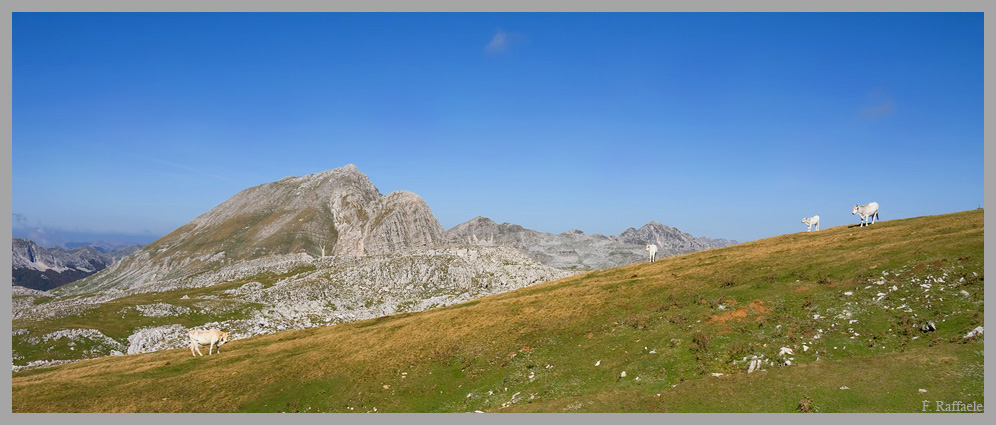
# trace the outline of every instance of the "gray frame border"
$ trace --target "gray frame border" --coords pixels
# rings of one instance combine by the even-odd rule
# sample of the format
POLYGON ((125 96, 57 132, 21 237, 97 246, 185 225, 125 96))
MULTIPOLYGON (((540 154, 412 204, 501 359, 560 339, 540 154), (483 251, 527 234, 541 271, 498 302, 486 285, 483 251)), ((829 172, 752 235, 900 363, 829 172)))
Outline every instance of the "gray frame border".
MULTIPOLYGON (((402 0, 333 1, 303 0, 266 1, 260 0, 177 0, 169 1, 85 0, 41 0, 37 1, 11 0, 4 6, 11 14, 17 12, 105 12, 124 11, 147 12, 300 12, 311 11, 334 12, 613 12, 985 12, 996 10, 995 2, 952 0, 941 2, 925 0, 839 0, 832 2, 814 2, 783 0, 740 1, 734 0, 707 0, 695 2, 635 0, 598 1, 592 0, 507 0, 500 2, 445 0, 406 1, 402 0)), ((743 421, 750 423, 795 422, 800 420, 797 414, 708 414, 701 414, 525 414, 481 415, 454 414, 293 415, 290 420, 300 423, 395 423, 399 421, 421 423, 461 423, 467 421, 488 423, 566 421, 588 423, 603 423, 610 421, 655 424, 671 420, 716 422, 743 421)), ((265 423, 276 419, 269 414, 227 414, 223 419, 208 414, 184 414, 180 418, 170 414, 12 414, 10 386, 4 389, 3 412, 17 423, 31 422, 53 423, 76 422, 91 423, 150 421, 163 424, 189 420, 196 422, 215 420, 265 423)), ((897 420, 927 423, 934 416, 909 414, 852 414, 845 418, 832 414, 806 417, 807 422, 828 423, 844 420, 874 421, 897 420)), ((990 148, 993 130, 987 125, 984 146, 984 198, 990 198, 992 174, 988 167, 993 152, 990 148)), ((992 72, 985 72, 985 122, 992 124, 994 113, 992 72)), ((991 70, 994 38, 989 28, 993 18, 985 16, 985 63, 987 70, 991 70)), ((6 188, 12 191, 12 140, 8 136, 4 160, 6 188)), ((955 422, 981 423, 986 415, 958 415, 955 422)), ((7 317, 11 314, 10 292, 6 292, 0 304, 7 317)), ((11 254, 5 250, 1 256, 3 267, 10 271, 11 254)), ((11 361, 10 339, 4 338, 4 360, 11 361)), ((5 48, 12 49, 11 30, 3 33, 5 48)), ((5 85, 4 92, 12 109, 12 85, 5 85)), ((4 119, 6 135, 11 135, 12 120, 4 119)), ((2 200, 10 211, 12 198, 8 196, 2 200)), ((5 321, 4 328, 9 336, 11 321, 5 321)), ((10 82, 11 63, 4 69, 10 82)), ((5 19, 9 29, 12 25, 12 14, 5 19)), ((4 231, 11 237, 11 220, 4 231)), ((985 254, 986 261, 993 255, 985 254)), ((7 61, 12 60, 8 50, 7 61)))

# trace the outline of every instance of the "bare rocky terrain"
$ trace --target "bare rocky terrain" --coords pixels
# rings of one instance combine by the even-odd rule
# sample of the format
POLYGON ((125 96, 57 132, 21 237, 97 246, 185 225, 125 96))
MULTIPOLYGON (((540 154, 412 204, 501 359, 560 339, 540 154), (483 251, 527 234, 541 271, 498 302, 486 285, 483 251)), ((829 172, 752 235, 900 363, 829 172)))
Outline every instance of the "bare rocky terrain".
MULTIPOLYGON (((222 268, 218 271, 191 278, 162 282, 152 292, 148 286, 113 290, 89 296, 53 298, 45 292, 20 288, 14 292, 13 315, 15 322, 45 322, 73 316, 86 316, 113 300, 127 300, 129 296, 156 294, 159 301, 133 305, 128 303, 115 313, 125 317, 135 317, 154 325, 138 327, 126 338, 112 338, 95 329, 73 328, 37 335, 27 327, 14 329, 14 338, 47 348, 70 344, 89 347, 78 353, 84 358, 121 354, 130 354, 186 347, 188 327, 173 322, 192 315, 206 317, 235 316, 229 319, 208 322, 195 327, 225 329, 237 339, 287 330, 324 326, 399 313, 414 312, 462 302, 568 276, 573 273, 538 264, 510 247, 452 247, 361 257, 313 257, 303 254, 276 256, 222 268), (210 288, 216 282, 247 281, 230 288, 204 292, 192 296, 183 294, 185 289, 210 288), (251 278, 279 276, 275 281, 262 282, 251 278)), ((48 364, 59 359, 17 365, 18 356, 15 349, 15 369, 48 364)))

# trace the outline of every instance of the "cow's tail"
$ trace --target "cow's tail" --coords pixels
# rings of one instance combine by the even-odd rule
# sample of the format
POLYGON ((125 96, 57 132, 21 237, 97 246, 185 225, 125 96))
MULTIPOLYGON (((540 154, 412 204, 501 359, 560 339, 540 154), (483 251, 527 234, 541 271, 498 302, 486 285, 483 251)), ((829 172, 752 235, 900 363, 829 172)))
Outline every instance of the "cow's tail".
POLYGON ((876 220, 880 220, 879 215, 877 210, 874 215, 874 217, 876 220))

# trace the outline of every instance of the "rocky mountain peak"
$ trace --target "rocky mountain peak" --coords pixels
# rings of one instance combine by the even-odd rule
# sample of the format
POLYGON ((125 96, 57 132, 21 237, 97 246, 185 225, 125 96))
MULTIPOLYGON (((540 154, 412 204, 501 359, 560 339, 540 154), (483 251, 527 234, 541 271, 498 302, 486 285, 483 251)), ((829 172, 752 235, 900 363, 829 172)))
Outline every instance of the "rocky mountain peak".
POLYGON ((489 218, 481 216, 478 216, 474 218, 451 228, 448 232, 458 234, 472 234, 484 232, 485 233, 492 233, 496 232, 498 228, 498 224, 489 218))
POLYGON ((297 177, 289 177, 243 190, 219 205, 151 244, 134 256, 135 261, 125 262, 93 279, 125 285, 129 281, 180 278, 236 262, 276 255, 304 253, 314 257, 329 256, 358 256, 388 253, 431 246, 445 240, 444 231, 424 200, 412 192, 400 191, 382 195, 365 174, 354 165, 350 164, 343 167, 297 177))
POLYGON ((496 225, 496 223, 492 220, 486 217, 481 216, 477 216, 466 223, 478 223, 482 225, 496 225))
POLYGON ((584 232, 578 229, 570 229, 560 234, 563 236, 574 236, 581 237, 586 236, 584 232))
POLYGON ((618 236, 619 240, 625 243, 640 245, 654 244, 662 248, 666 247, 681 252, 689 252, 735 244, 737 242, 723 240, 724 244, 709 238, 698 238, 674 228, 655 221, 651 221, 638 229, 630 228, 618 236))

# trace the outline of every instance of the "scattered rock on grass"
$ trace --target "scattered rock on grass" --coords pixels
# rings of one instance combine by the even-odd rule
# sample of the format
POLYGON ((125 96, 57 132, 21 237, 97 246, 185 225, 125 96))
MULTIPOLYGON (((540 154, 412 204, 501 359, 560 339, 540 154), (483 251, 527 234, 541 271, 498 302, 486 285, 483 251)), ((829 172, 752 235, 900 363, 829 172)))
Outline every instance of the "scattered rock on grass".
POLYGON ((760 370, 760 369, 762 365, 762 360, 760 359, 754 359, 749 362, 748 373, 751 373, 756 370, 760 370))
POLYGON ((983 333, 983 326, 978 326, 978 327, 967 333, 964 337, 965 338, 970 338, 974 337, 978 335, 982 335, 983 333))

